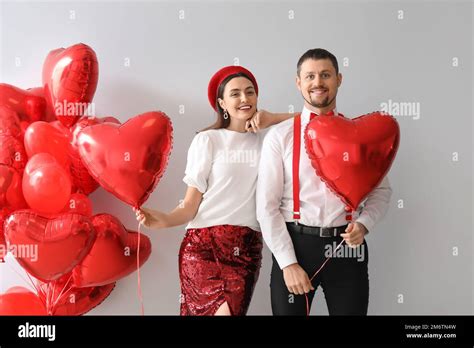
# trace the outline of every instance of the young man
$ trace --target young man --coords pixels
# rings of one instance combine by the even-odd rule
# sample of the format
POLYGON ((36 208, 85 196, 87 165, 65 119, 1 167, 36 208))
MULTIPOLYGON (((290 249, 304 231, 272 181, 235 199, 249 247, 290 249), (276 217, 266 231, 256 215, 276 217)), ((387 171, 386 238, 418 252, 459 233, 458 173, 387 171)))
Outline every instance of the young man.
POLYGON ((260 161, 257 186, 257 216, 265 241, 273 255, 273 265, 271 275, 271 300, 273 315, 305 315, 307 311, 306 294, 310 305, 318 285, 322 285, 330 315, 367 315, 369 292, 367 244, 364 237, 386 213, 391 195, 391 189, 386 178, 370 193, 358 218, 347 226, 345 205, 321 180, 315 173, 304 147, 304 130, 310 119, 322 114, 337 115, 336 104, 337 91, 342 81, 336 57, 328 51, 317 48, 308 51, 298 60, 296 84, 304 100, 304 106, 301 114, 299 162, 292 159, 299 158, 293 148, 295 122, 291 119, 281 123, 269 131, 264 141, 260 161), (311 283, 310 278, 344 238, 343 251, 335 254, 311 283), (293 192, 293 180, 299 180, 299 192, 293 192), (295 165, 299 168, 298 178, 293 177, 295 165), (294 207, 295 200, 300 202, 300 210, 294 207), (348 253, 353 248, 358 252, 348 253))

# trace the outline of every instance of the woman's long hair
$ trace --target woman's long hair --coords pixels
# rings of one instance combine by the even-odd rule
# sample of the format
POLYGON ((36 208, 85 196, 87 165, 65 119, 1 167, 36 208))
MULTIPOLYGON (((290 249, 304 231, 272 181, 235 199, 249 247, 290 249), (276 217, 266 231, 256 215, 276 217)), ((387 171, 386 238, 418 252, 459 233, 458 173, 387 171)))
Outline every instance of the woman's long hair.
POLYGON ((230 123, 230 115, 226 120, 224 117, 224 111, 221 107, 218 101, 219 98, 223 98, 223 94, 227 83, 234 78, 239 77, 244 77, 251 81, 251 80, 245 73, 241 73, 232 74, 225 78, 218 88, 216 101, 217 115, 217 119, 215 123, 206 128, 198 132, 200 132, 212 129, 216 129, 227 128, 230 123))

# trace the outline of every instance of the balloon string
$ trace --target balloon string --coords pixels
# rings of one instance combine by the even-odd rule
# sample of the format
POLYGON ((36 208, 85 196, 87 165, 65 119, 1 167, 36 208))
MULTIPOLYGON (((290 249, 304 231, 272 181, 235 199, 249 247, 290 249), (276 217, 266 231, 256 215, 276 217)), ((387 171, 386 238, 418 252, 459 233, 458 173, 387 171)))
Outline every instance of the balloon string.
MULTIPOLYGON (((323 268, 328 261, 332 258, 334 254, 344 242, 344 238, 335 249, 330 257, 327 257, 323 264, 320 267, 313 275, 310 279, 311 282, 316 276, 323 268)), ((306 311, 308 317, 310 315, 310 311, 308 295, 306 294, 305 293, 306 305, 306 311)))
POLYGON ((46 308, 48 315, 51 315, 50 301, 51 293, 51 283, 47 283, 47 291, 46 304, 47 302, 46 308))
POLYGON ((56 285, 58 282, 58 280, 54 280, 53 282, 52 280, 52 287, 51 302, 50 307, 51 305, 51 314, 52 314, 54 309, 54 305, 55 295, 56 285))
POLYGON ((65 292, 66 287, 68 286, 70 281, 72 277, 72 271, 68 279, 61 290, 59 294, 55 300, 52 306, 53 307, 53 311, 55 311, 60 299, 68 293, 72 288, 72 286, 70 286, 65 292))
POLYGON ((25 272, 26 276, 27 274, 28 279, 25 278, 20 272, 11 265, 7 263, 4 261, 7 266, 12 270, 21 278, 22 278, 25 283, 28 284, 28 280, 29 280, 31 286, 36 290, 36 294, 45 307, 46 309, 46 305, 44 297, 45 295, 44 289, 40 286, 35 283, 28 272, 25 272), (44 296, 42 297, 39 296, 40 292, 44 296))
MULTIPOLYGON (((6 263, 10 269, 14 271, 18 276, 22 278, 24 282, 28 284, 28 280, 16 269, 11 265, 8 263, 6 263)), ((37 291, 38 289, 34 282, 29 274, 30 273, 25 272, 30 282, 30 286, 31 284, 37 291)))
MULTIPOLYGON (((323 264, 320 267, 313 275, 310 279, 311 282, 316 276, 323 268, 328 261, 333 257, 335 253, 340 247, 344 242, 344 238, 334 250, 331 256, 327 257, 323 264)), ((310 314, 310 309, 308 296, 305 292, 306 308, 306 315, 309 316, 310 314)), ((346 211, 346 220, 349 223, 353 222, 352 221, 352 211, 346 211)))
POLYGON ((141 309, 141 314, 143 317, 144 313, 144 308, 142 292, 141 285, 140 266, 139 264, 140 246, 141 246, 140 241, 140 237, 141 233, 140 228, 140 222, 138 225, 138 239, 137 256, 136 260, 137 268, 137 288, 141 309))

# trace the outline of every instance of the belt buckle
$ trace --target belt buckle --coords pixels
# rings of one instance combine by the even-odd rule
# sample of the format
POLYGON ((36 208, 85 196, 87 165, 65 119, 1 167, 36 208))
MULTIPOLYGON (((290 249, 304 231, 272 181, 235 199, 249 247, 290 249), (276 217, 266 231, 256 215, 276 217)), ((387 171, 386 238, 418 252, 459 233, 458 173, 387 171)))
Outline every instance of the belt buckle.
POLYGON ((331 227, 327 228, 320 228, 320 237, 336 237, 337 235, 337 227, 331 227))

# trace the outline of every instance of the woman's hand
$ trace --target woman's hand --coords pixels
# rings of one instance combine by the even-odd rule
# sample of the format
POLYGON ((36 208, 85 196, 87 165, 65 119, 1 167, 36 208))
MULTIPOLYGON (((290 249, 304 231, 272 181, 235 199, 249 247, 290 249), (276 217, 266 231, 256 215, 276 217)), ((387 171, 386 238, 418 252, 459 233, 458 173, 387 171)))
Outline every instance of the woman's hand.
POLYGON ((247 121, 245 126, 247 131, 250 132, 256 133, 264 129, 293 117, 296 114, 284 113, 271 113, 265 110, 259 110, 247 121))
POLYGON ((251 132, 256 133, 262 129, 264 129, 272 125, 273 120, 272 119, 272 114, 265 110, 260 110, 256 112, 255 112, 253 116, 248 120, 246 122, 246 128, 247 132, 251 132))
POLYGON ((133 208, 134 212, 135 210, 137 220, 143 225, 149 228, 157 229, 167 227, 167 214, 157 211, 151 209, 143 208, 137 209, 133 208))

